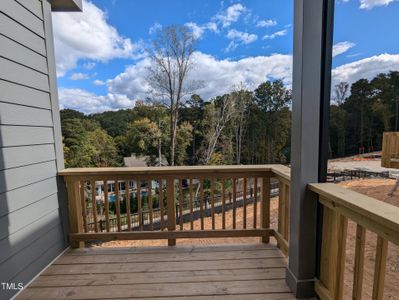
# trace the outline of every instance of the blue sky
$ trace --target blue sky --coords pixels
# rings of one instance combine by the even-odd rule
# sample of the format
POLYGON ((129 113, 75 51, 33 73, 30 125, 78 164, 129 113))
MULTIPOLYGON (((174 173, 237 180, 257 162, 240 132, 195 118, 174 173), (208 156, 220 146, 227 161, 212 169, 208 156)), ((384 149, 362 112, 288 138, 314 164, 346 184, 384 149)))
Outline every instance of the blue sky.
MULTIPOLYGON (((84 0, 84 13, 53 13, 58 80, 61 107, 73 108, 88 113, 132 107, 137 99, 145 99, 148 95, 146 70, 151 62, 145 53, 160 28, 174 24, 186 24, 198 38, 195 59, 195 70, 190 74, 191 79, 206 81, 206 86, 196 92, 206 99, 228 92, 235 85, 243 83, 251 90, 265 80, 282 79, 287 86, 291 85, 292 68, 293 0, 248 0, 236 1, 200 0, 93 0, 89 2, 84 0)), ((399 0, 337 0, 335 12, 333 78, 333 84, 343 81, 353 82, 363 77, 370 78, 381 72, 399 69, 399 41, 396 34, 399 23, 399 0)))

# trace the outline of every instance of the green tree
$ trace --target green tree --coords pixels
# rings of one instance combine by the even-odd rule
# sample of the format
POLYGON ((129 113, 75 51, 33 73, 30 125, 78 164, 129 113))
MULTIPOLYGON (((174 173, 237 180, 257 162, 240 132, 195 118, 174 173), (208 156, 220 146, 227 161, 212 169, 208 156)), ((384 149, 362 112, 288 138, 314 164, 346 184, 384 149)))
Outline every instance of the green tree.
POLYGON ((120 164, 120 160, 115 143, 112 137, 107 134, 105 130, 101 129, 96 129, 87 133, 87 143, 86 147, 89 151, 90 161, 90 165, 94 167, 108 167, 117 166, 120 164))
POLYGON ((138 120, 137 120, 130 123, 126 135, 119 140, 119 147, 121 148, 123 155, 128 156, 133 153, 137 155, 147 155, 152 157, 154 161, 158 154, 158 143, 161 133, 159 129, 157 124, 151 121, 147 118, 143 118, 138 120))
POLYGON ((285 87, 281 80, 277 80, 273 82, 268 81, 259 85, 259 86, 254 92, 254 101, 257 105, 261 113, 257 115, 264 120, 262 127, 264 131, 264 145, 263 145, 266 156, 263 162, 268 163, 274 163, 284 161, 286 160, 289 153, 287 149, 290 143, 290 121, 291 115, 288 108, 291 100, 291 91, 285 87))

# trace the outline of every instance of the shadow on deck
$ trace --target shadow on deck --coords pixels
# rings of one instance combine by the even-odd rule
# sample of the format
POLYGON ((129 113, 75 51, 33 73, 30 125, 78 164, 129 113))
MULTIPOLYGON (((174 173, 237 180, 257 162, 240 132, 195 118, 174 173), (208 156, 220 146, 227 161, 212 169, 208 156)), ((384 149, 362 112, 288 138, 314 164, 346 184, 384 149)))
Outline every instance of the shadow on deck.
POLYGON ((132 248, 86 248, 69 250, 58 259, 24 290, 17 299, 112 299, 116 298, 205 299, 295 299, 285 282, 285 270, 287 261, 278 248, 269 244, 243 244, 241 245, 215 245, 203 247, 191 246, 132 248))

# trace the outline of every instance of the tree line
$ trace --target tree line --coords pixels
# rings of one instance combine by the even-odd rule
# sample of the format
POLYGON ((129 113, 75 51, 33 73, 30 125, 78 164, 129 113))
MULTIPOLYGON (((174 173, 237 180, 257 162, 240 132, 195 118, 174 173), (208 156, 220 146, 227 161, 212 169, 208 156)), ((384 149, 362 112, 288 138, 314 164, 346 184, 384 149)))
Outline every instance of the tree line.
POLYGON ((384 131, 399 131, 399 125, 398 113, 399 103, 399 71, 390 71, 392 72, 378 75, 371 80, 363 79, 358 80, 350 86, 348 83, 342 82, 335 87, 333 94, 333 103, 330 108, 330 157, 342 157, 380 150, 382 145, 382 136, 384 131))
MULTIPOLYGON (((289 163, 290 159, 291 105, 291 92, 280 80, 272 82, 268 81, 261 84, 254 90, 250 91, 242 85, 236 87, 229 93, 206 101, 196 94, 192 95, 180 108, 176 129, 176 139, 174 164, 180 165, 289 163)), ((150 165, 159 165, 163 158, 171 164, 171 147, 169 110, 168 106, 162 103, 149 101, 138 101, 134 108, 86 115, 80 112, 68 109, 61 110, 62 128, 65 158, 67 167, 79 167, 122 166, 122 158, 132 154, 148 156, 150 165)), ((341 157, 380 150, 383 131, 395 131, 399 129, 398 107, 399 101, 399 72, 393 71, 385 74, 380 74, 371 80, 361 79, 351 85, 343 82, 334 87, 330 113, 330 157, 341 157)))
MULTIPOLYGON (((241 164, 282 163, 289 161, 291 112, 290 111, 291 92, 280 80, 272 82, 268 81, 261 84, 252 92, 241 85, 236 87, 229 93, 206 101, 196 94, 192 95, 180 108, 176 130, 174 160, 174 165, 241 164)), ((171 147, 170 122, 168 108, 165 104, 151 101, 138 101, 134 108, 87 115, 74 110, 66 109, 61 111, 62 129, 66 167, 101 167, 122 165, 122 158, 132 154, 148 156, 150 165, 159 165, 164 157, 170 166, 172 160, 171 147)))

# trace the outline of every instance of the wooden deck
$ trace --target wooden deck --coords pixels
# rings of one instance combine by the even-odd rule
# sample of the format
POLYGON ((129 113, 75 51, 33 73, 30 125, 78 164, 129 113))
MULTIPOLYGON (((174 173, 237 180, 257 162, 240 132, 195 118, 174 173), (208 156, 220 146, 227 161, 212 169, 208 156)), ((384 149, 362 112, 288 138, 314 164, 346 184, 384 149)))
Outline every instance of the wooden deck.
POLYGON ((124 298, 195 299, 261 299, 265 300, 280 299, 295 299, 285 283, 285 273, 286 259, 278 249, 268 244, 253 244, 227 245, 197 247, 187 246, 138 248, 90 248, 69 250, 48 268, 19 295, 18 299, 119 299, 124 298))

